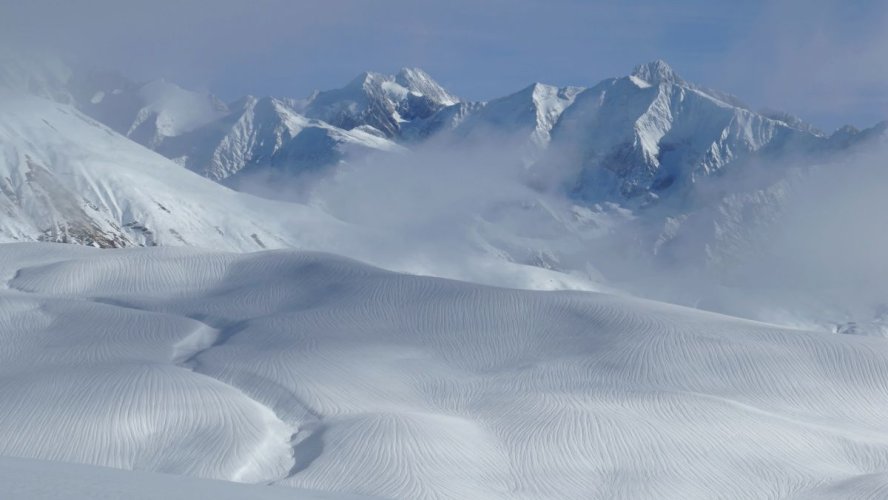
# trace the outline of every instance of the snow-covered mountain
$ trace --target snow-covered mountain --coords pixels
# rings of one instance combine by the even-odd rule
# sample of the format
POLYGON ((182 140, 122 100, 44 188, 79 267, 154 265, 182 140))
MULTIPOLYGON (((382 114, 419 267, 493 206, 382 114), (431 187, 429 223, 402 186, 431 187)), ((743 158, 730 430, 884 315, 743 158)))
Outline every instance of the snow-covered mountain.
POLYGON ((762 151, 780 152, 791 147, 810 149, 826 140, 803 125, 789 123, 755 113, 730 96, 687 83, 661 60, 638 67, 630 76, 606 80, 582 92, 563 114, 553 133, 554 149, 581 172, 574 187, 583 198, 592 199, 624 197, 631 198, 649 193, 657 194, 691 185, 701 178, 715 174, 762 151))
POLYGON ((236 192, 194 174, 78 112, 72 106, 2 89, 0 93, 0 212, 0 241, 33 240, 68 242, 104 247, 143 245, 187 245, 247 250, 299 246, 299 233, 317 225, 335 228, 336 222, 307 207, 277 203, 236 192), (285 212, 287 217, 268 217, 285 212))
POLYGON ((67 86, 81 111, 135 141, 150 148, 156 148, 167 138, 177 136, 216 120, 228 114, 228 108, 222 101, 210 94, 186 90, 174 84, 161 79, 139 85, 117 74, 95 71, 74 72, 67 86))
MULTIPOLYGON (((211 94, 186 90, 162 79, 140 84, 113 72, 72 68, 57 60, 27 60, 20 57, 0 58, 0 87, 75 106, 78 110, 123 135, 210 179, 222 181, 246 169, 250 172, 263 171, 279 175, 294 174, 333 165, 375 152, 394 152, 402 149, 386 138, 380 130, 369 125, 345 129, 305 116, 302 112, 313 99, 300 99, 247 96, 227 105, 211 94)), ((419 70, 404 70, 385 87, 393 96, 402 90, 410 95, 401 95, 403 111, 411 107, 417 114, 425 98, 417 95, 419 89, 449 104, 454 100, 419 70), (413 89, 409 92, 398 86, 394 79, 413 89)))
POLYGON ((870 134, 847 126, 829 137, 796 117, 777 111, 755 112, 734 96, 687 82, 662 60, 640 65, 628 76, 604 80, 595 86, 559 88, 537 83, 508 96, 483 102, 460 101, 420 69, 403 69, 395 75, 364 72, 342 88, 317 92, 302 100, 279 97, 245 97, 227 106, 209 94, 187 91, 163 80, 139 85, 112 74, 74 71, 64 68, 30 70, 34 81, 17 85, 74 104, 83 112, 123 134, 202 175, 221 182, 238 173, 280 177, 349 162, 358 162, 368 154, 413 148, 435 135, 449 135, 453 140, 479 142, 494 137, 523 143, 526 164, 536 162, 547 178, 559 177, 567 189, 584 202, 649 200, 678 193, 687 194, 699 181, 749 161, 811 158, 840 151, 864 141, 870 134))
MULTIPOLYGON (((53 241, 103 247, 158 246, 187 246, 249 252, 269 248, 297 248, 331 251, 395 269, 525 288, 591 288, 586 280, 500 258, 496 252, 470 243, 468 233, 456 241, 446 241, 455 254, 442 259, 438 242, 422 239, 405 245, 402 229, 350 223, 332 216, 321 207, 274 201, 238 192, 199 175, 142 146, 78 111, 75 106, 8 89, 0 89, 0 243, 22 241, 53 241)), ((326 125, 311 122, 301 133, 306 135, 315 128, 329 130, 326 125)))
POLYGON ((394 138, 399 136, 403 127, 411 122, 427 118, 445 107, 457 104, 460 100, 449 93, 421 69, 405 68, 395 75, 387 75, 370 72, 362 73, 343 88, 319 92, 313 95, 305 106, 305 114, 310 117, 321 119, 335 126, 349 130, 359 127, 370 127, 382 133, 385 137, 394 138))
POLYGON ((474 109, 467 106, 454 106, 445 110, 423 122, 424 135, 428 136, 435 132, 447 130, 455 132, 458 137, 477 140, 486 137, 499 137, 516 138, 521 141, 526 141, 528 160, 534 159, 538 152, 547 148, 551 139, 551 131, 558 122, 561 115, 573 102, 576 97, 584 89, 576 87, 559 88, 539 83, 535 83, 519 92, 487 102, 477 103, 474 109), (451 115, 464 115, 460 120, 446 119, 451 115))
MULTIPOLYGON (((847 126, 828 136, 785 112, 755 112, 735 97, 687 82, 661 60, 640 66, 626 77, 608 79, 588 89, 534 84, 506 97, 484 102, 459 101, 420 70, 403 70, 396 75, 365 73, 341 89, 316 93, 304 100, 246 97, 222 108, 213 97, 164 85, 159 98, 146 101, 145 87, 110 75, 85 77, 63 65, 16 61, 0 73, 4 86, 36 96, 7 107, 5 148, 10 151, 3 193, 9 217, 2 219, 3 239, 70 241, 103 246, 185 244, 243 250, 291 245, 337 251, 394 269, 514 286, 600 288, 609 281, 638 293, 688 304, 702 304, 695 296, 709 294, 702 288, 687 296, 656 292, 647 280, 664 269, 682 269, 682 276, 711 272, 720 279, 738 273, 737 263, 752 260, 795 192, 802 191, 808 165, 831 163, 884 136, 886 123, 863 131, 847 126), (171 171, 173 164, 76 112, 73 106, 127 135, 142 109, 149 109, 147 147, 205 177, 270 197, 293 198, 289 189, 307 177, 326 186, 310 198, 315 208, 292 204, 275 205, 234 193, 171 171), (199 205, 171 217, 154 203, 160 192, 169 197, 164 207, 178 203, 199 205), (140 181, 114 180, 114 189, 95 187, 124 174, 140 181), (134 106, 112 107, 116 96, 134 106), (450 188, 461 194, 455 199, 442 199, 450 188), (282 223, 279 214, 299 214, 282 223), (397 200, 413 200, 411 206, 398 206, 397 200), (335 173, 323 169, 339 164, 335 173)), ((829 313, 808 326, 850 321, 851 315, 829 313)), ((742 314, 738 309, 709 301, 707 307, 742 314)), ((771 316, 744 309, 742 315, 762 319, 771 316)), ((822 308, 805 306, 805 314, 822 308)))
POLYGON ((484 102, 459 102, 423 74, 422 82, 430 82, 425 86, 406 87, 404 71, 395 77, 366 72, 341 89, 319 93, 308 101, 306 113, 345 128, 370 126, 409 146, 438 134, 451 134, 456 138, 476 142, 492 137, 526 141, 527 161, 538 160, 540 169, 558 169, 575 196, 588 202, 607 201, 623 202, 646 195, 645 199, 686 192, 700 180, 761 157, 784 160, 819 157, 863 142, 869 134, 845 127, 829 137, 798 118, 777 111, 756 112, 731 95, 687 82, 662 60, 638 66, 629 76, 605 80, 590 88, 560 88, 537 83, 509 96, 484 102), (402 96, 435 95, 436 106, 419 113, 410 111, 409 103, 402 96))
POLYGON ((400 150, 399 146, 380 135, 374 128, 345 130, 321 121, 307 118, 298 112, 286 101, 268 97, 260 98, 248 96, 231 105, 229 114, 200 128, 166 140, 155 148, 158 152, 200 174, 214 180, 223 180, 235 175, 263 169, 273 172, 294 174, 336 164, 351 157, 358 158, 374 151, 393 152, 400 150))

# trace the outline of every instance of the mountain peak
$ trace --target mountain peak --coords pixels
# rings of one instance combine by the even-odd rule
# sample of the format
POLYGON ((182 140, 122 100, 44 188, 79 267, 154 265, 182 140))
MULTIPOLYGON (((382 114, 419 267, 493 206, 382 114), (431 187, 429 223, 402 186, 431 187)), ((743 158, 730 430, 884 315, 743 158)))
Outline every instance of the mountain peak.
POLYGON ((459 99, 451 94, 439 84, 427 73, 421 69, 405 67, 400 70, 394 78, 395 82, 411 91, 427 97, 436 102, 446 105, 450 105, 459 102, 459 99))
POLYGON ((430 75, 420 68, 414 67, 402 67, 396 75, 396 79, 409 81, 410 80, 418 79, 431 80, 430 75))
POLYGON ((684 83, 683 79, 677 75, 670 65, 661 59, 657 59, 648 63, 637 66, 633 71, 631 75, 655 85, 662 83, 684 83))
POLYGON ((361 88, 370 83, 374 81, 379 79, 381 75, 370 71, 363 71, 350 81, 344 88, 361 88))

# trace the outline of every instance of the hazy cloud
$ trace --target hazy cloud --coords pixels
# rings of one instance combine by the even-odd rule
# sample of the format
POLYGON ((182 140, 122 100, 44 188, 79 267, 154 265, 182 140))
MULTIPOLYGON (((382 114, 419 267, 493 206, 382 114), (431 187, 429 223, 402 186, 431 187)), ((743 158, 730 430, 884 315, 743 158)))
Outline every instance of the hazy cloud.
POLYGON ((888 50, 888 3, 871 1, 806 0, 785 0, 765 3, 747 32, 737 45, 725 54, 719 86, 738 92, 745 98, 779 109, 785 109, 824 126, 832 128, 850 122, 863 127, 888 118, 888 67, 885 63, 888 50))
POLYGON ((5 45, 46 49, 123 72, 140 80, 163 76, 189 87, 208 88, 231 100, 244 94, 302 96, 314 89, 339 86, 362 70, 392 71, 406 65, 423 67, 460 95, 476 99, 496 97, 538 81, 560 84, 590 85, 603 78, 627 73, 634 64, 664 57, 690 80, 730 90, 755 104, 782 107, 829 127, 848 120, 864 125, 886 113, 883 54, 886 44, 886 8, 876 2, 842 2, 835 0, 715 3, 701 0, 619 2, 568 0, 453 0, 445 2, 426 0, 164 0, 142 1, 96 0, 0 0, 0 42, 5 45))

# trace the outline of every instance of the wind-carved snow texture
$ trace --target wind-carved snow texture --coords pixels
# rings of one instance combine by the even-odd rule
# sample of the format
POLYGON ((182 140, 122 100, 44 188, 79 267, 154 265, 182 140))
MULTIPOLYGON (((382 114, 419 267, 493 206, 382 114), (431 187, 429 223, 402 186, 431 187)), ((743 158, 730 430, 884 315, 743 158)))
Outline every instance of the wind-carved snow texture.
POLYGON ((288 251, 236 254, 169 248, 109 250, 35 243, 0 246, 0 338, 0 455, 53 460, 398 498, 803 498, 826 496, 873 498, 887 486, 888 436, 883 430, 888 398, 888 348, 882 339, 795 331, 640 299, 579 292, 530 292, 391 273, 331 255, 288 251))
POLYGON ((16 458, 0 457, 0 482, 5 500, 85 500, 108 499, 149 500, 190 500, 206 498, 217 500, 355 500, 368 497, 327 493, 282 487, 271 487, 263 485, 248 485, 176 475, 126 471, 109 468, 57 462, 16 458))

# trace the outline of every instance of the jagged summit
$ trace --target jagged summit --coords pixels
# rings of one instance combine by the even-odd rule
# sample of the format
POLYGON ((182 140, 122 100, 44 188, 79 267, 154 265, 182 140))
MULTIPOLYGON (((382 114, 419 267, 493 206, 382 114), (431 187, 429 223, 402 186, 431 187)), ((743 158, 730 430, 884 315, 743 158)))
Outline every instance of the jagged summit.
POLYGON ((404 67, 395 75, 394 82, 417 94, 425 96, 434 101, 446 105, 453 105, 461 100, 449 92, 445 89, 427 73, 423 70, 419 68, 412 68, 404 67))
MULTIPOLYGON (((363 88, 367 85, 372 85, 373 82, 385 78, 382 74, 370 71, 363 71, 357 75, 345 85, 342 89, 359 89, 363 88)), ((318 92, 323 93, 324 91, 318 92)))
POLYGON ((685 82, 673 69, 670 65, 661 59, 657 59, 648 63, 639 65, 635 67, 631 75, 654 85, 662 83, 670 83, 683 84, 685 82))
POLYGON ((406 66, 395 73, 364 71, 341 87, 317 92, 304 99, 247 96, 227 105, 206 92, 189 91, 163 79, 145 83, 52 65, 45 69, 37 62, 5 61, 0 57, 0 86, 70 104, 99 122, 202 175, 221 181, 247 168, 272 168, 289 172, 301 171, 303 166, 319 167, 336 165, 375 151, 396 152, 436 134, 450 133, 460 140, 494 132, 527 141, 526 162, 538 161, 544 150, 553 150, 549 158, 572 163, 564 167, 581 171, 576 190, 587 200, 636 198, 654 191, 660 197, 762 154, 774 155, 785 149, 815 152, 845 148, 869 139, 883 139, 884 126, 857 132, 842 130, 830 137, 796 117, 783 112, 754 110, 732 95, 686 81, 666 62, 659 59, 637 66, 628 76, 609 78, 589 88, 563 87, 534 83, 514 93, 487 101, 461 101, 420 68, 406 66))
POLYGON ((432 77, 422 69, 417 67, 402 67, 395 76, 396 81, 403 85, 408 86, 410 82, 419 81, 433 81, 432 77))
POLYGON ((349 130, 363 126, 370 126, 382 132, 386 137, 393 138, 400 137, 403 124, 428 117, 443 108, 459 102, 457 98, 448 92, 423 71, 415 68, 404 68, 394 75, 364 71, 342 88, 320 92, 307 103, 305 110, 307 116, 325 121, 335 126, 349 130))
MULTIPOLYGON (((351 80, 343 88, 316 93, 321 94, 347 90, 356 90, 371 93, 377 93, 382 92, 399 98, 408 93, 418 96, 423 96, 443 105, 451 105, 459 102, 459 98, 449 92, 422 69, 414 67, 403 67, 395 74, 389 74, 372 71, 363 71, 351 80)), ((318 96, 313 94, 312 99, 318 96)))

